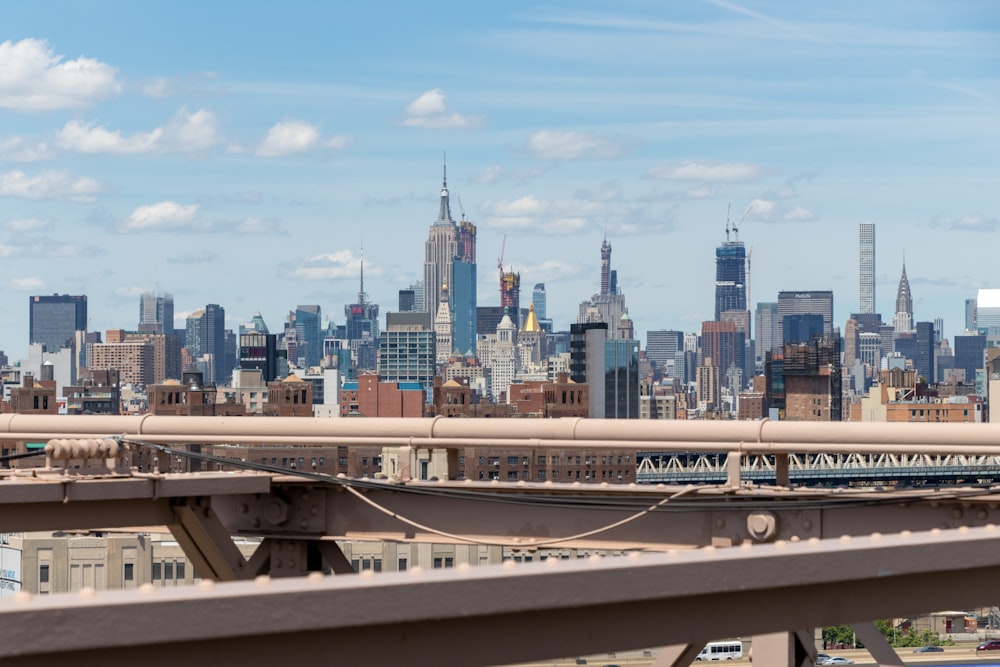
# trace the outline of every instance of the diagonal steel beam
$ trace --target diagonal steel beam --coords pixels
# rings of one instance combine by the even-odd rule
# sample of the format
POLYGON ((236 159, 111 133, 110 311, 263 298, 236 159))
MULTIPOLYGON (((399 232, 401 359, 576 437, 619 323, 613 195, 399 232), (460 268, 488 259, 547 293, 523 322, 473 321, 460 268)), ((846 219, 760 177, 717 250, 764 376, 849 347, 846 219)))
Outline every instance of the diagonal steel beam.
POLYGON ((335 645, 339 663, 369 662, 376 645, 380 664, 397 662, 418 667, 472 667, 640 648, 661 644, 703 643, 713 636, 755 635, 931 611, 939 608, 980 606, 995 600, 995 589, 982 583, 1000 578, 1000 530, 991 526, 983 528, 766 545, 751 548, 713 549, 631 557, 565 561, 373 575, 271 579, 181 588, 22 598, 0 605, 0 626, 19 641, 0 643, 0 656, 13 665, 38 665, 72 657, 79 666, 141 659, 146 666, 175 665, 181 660, 249 662, 324 660, 335 645), (122 627, 142 627, 143 632, 122 632, 122 627))
POLYGON ((253 574, 246 560, 233 542, 228 532, 211 508, 210 497, 195 497, 176 502, 172 506, 175 520, 168 527, 201 578, 228 581, 250 578, 253 574))

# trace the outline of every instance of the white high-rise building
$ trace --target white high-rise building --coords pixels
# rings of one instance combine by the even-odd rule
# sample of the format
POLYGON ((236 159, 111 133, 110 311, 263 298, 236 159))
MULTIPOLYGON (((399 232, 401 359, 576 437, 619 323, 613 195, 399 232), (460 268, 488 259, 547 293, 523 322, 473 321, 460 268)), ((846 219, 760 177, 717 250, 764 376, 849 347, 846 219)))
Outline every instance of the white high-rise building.
POLYGON ((897 293, 895 314, 893 320, 893 327, 896 333, 913 331, 913 310, 912 297, 908 280, 904 261, 902 272, 897 293))
POLYGON ((874 223, 859 223, 859 314, 875 314, 875 227, 874 223))

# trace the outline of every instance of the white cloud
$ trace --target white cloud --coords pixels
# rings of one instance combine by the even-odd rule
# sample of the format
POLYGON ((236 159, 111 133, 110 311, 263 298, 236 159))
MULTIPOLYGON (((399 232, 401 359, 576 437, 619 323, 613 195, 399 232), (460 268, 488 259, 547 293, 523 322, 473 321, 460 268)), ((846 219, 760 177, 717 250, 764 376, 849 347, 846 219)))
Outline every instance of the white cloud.
POLYGON ((131 154, 152 152, 163 130, 157 129, 147 133, 139 133, 123 139, 120 131, 109 131, 104 127, 73 120, 67 123, 56 135, 56 143, 61 149, 73 152, 88 154, 131 154))
MULTIPOLYGON (((257 156, 266 157, 276 157, 298 155, 310 152, 319 147, 331 150, 342 150, 350 143, 351 137, 338 135, 323 139, 318 127, 304 121, 294 120, 277 122, 269 131, 266 137, 257 147, 254 152, 257 156)), ((245 152, 245 149, 234 144, 230 148, 230 152, 245 152)))
POLYGON ((406 107, 403 121, 404 125, 412 127, 435 128, 456 128, 477 126, 483 124, 484 119, 480 117, 460 114, 448 108, 445 103, 445 96, 441 88, 434 88, 423 93, 406 107))
POLYGON ((650 167, 647 171, 648 177, 664 180, 675 180, 718 183, 748 182, 762 179, 769 175, 769 170, 759 165, 740 163, 721 163, 689 161, 680 163, 650 167))
POLYGON ((86 202, 94 201, 103 188, 96 180, 85 177, 76 177, 66 171, 45 170, 34 176, 30 176, 20 171, 15 170, 0 175, 0 196, 17 197, 36 200, 53 199, 86 202))
POLYGON ((200 109, 192 113, 182 106, 163 130, 161 149, 165 152, 197 152, 205 150, 215 145, 218 141, 215 116, 210 110, 200 109))
POLYGON ((172 201, 164 201, 155 204, 137 207, 129 217, 124 226, 125 230, 130 231, 165 230, 188 229, 197 223, 197 214, 199 206, 195 204, 189 205, 182 205, 172 201))
POLYGON ((50 147, 44 142, 33 143, 19 136, 13 136, 0 140, 0 159, 13 162, 32 162, 51 158, 54 154, 50 147))
POLYGON ((10 288, 14 290, 25 291, 34 291, 42 289, 45 284, 41 278, 33 277, 13 278, 9 284, 10 288))
POLYGON ((816 218, 815 214, 807 208, 799 206, 797 206, 784 213, 783 218, 788 221, 810 221, 816 218))
POLYGON ((624 152, 624 145, 620 142, 598 134, 574 131, 553 131, 543 130, 532 133, 527 140, 527 150, 537 158, 548 160, 567 160, 591 158, 611 158, 621 156, 624 152))
POLYGON ((136 133, 130 136, 123 136, 119 130, 112 131, 103 126, 70 120, 56 135, 56 144, 63 150, 85 154, 135 154, 200 152, 209 148, 217 142, 215 118, 211 111, 201 109, 192 113, 182 107, 165 126, 157 127, 147 132, 136 133))
POLYGON ((777 208, 776 202, 759 198, 755 198, 750 203, 745 211, 744 217, 748 219, 769 220, 773 219, 777 208))
POLYGON ((578 233, 587 229, 592 218, 606 214, 606 207, 599 202, 575 199, 571 200, 540 200, 532 194, 512 200, 486 201, 481 208, 492 215, 487 216, 483 224, 487 227, 515 232, 522 231, 545 235, 565 235, 578 233))
POLYGON ((257 148, 256 152, 257 156, 270 157, 293 155, 304 153, 313 149, 319 141, 320 135, 319 130, 314 126, 303 121, 280 121, 270 129, 266 137, 257 148))
POLYGON ((987 218, 982 215, 976 214, 963 216, 952 222, 951 229, 962 231, 985 232, 994 232, 998 227, 998 220, 995 218, 987 218))
POLYGON ((23 111, 63 109, 87 106, 121 91, 122 84, 116 80, 117 69, 95 59, 80 57, 74 60, 63 61, 63 56, 54 54, 45 40, 29 38, 18 42, 6 41, 0 44, 0 107, 23 111))
MULTIPOLYGON (((346 278, 356 278, 360 273, 361 259, 353 254, 350 250, 341 250, 336 252, 320 254, 309 258, 290 271, 290 277, 308 280, 326 280, 346 278)), ((377 266, 366 263, 365 268, 366 274, 377 276, 382 274, 381 269, 377 266)))
POLYGON ((744 217, 747 220, 763 222, 809 222, 816 219, 816 215, 809 209, 801 206, 788 208, 784 205, 773 200, 755 197, 747 207, 744 217))
POLYGON ((10 220, 3 224, 3 227, 11 231, 18 232, 33 232, 42 230, 49 226, 49 221, 36 218, 26 218, 10 220))

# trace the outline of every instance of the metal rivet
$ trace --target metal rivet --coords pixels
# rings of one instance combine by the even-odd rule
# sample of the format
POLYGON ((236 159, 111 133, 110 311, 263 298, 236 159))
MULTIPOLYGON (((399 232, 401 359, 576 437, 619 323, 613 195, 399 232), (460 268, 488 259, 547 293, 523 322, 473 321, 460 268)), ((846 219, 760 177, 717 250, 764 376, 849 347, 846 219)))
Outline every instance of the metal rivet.
POLYGON ((210 590, 214 588, 216 582, 211 579, 202 579, 196 585, 198 589, 203 590, 210 590))
POLYGON ((137 590, 140 594, 148 595, 156 592, 156 587, 150 583, 146 583, 139 586, 137 590))
POLYGON ((872 541, 881 541, 883 537, 883 535, 879 532, 875 532, 871 533, 870 537, 872 541))
POLYGON ((271 577, 267 575, 259 575, 254 580, 254 584, 260 587, 270 586, 271 581, 271 577))

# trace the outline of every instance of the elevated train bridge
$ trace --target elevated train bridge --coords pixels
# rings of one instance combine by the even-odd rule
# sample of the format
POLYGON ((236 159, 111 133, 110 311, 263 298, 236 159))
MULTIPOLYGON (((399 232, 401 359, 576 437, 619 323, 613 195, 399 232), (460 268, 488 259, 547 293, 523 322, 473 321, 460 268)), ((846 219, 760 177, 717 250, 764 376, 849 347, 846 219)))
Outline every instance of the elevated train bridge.
POLYGON ((814 628, 849 622, 880 665, 903 665, 870 620, 996 604, 1000 591, 1000 488, 993 484, 1000 428, 989 424, 825 424, 781 422, 649 422, 604 420, 376 419, 42 416, 0 415, 0 440, 48 441, 44 467, 0 471, 0 532, 168 528, 203 579, 195 586, 8 598, 0 602, 0 659, 11 665, 46 665, 63 658, 83 666, 135 660, 147 665, 177 665, 178 661, 259 664, 301 659, 343 664, 492 665, 660 646, 656 667, 689 665, 707 640, 752 634, 754 663, 772 666, 810 666, 815 661, 814 628), (693 470, 714 461, 706 479, 663 478, 647 484, 459 481, 458 448, 479 446, 526 450, 548 447, 585 450, 633 448, 648 455, 639 462, 640 474, 664 474, 664 455, 675 455, 693 470), (124 465, 135 448, 153 450, 164 469, 183 444, 369 445, 396 447, 401 465, 386 479, 353 479, 249 465, 240 472, 137 472, 124 465), (530 551, 569 547, 623 551, 628 555, 391 573, 354 572, 335 541, 347 539, 500 545, 530 551), (894 466, 908 468, 961 466, 967 471, 938 486, 923 482, 945 479, 868 478, 863 471, 894 466), (449 474, 433 481, 413 479, 411 464, 429 449, 445 452, 449 474), (855 472, 857 485, 814 484, 799 471, 833 462, 855 472), (246 559, 232 540, 259 537, 259 548, 246 559))

